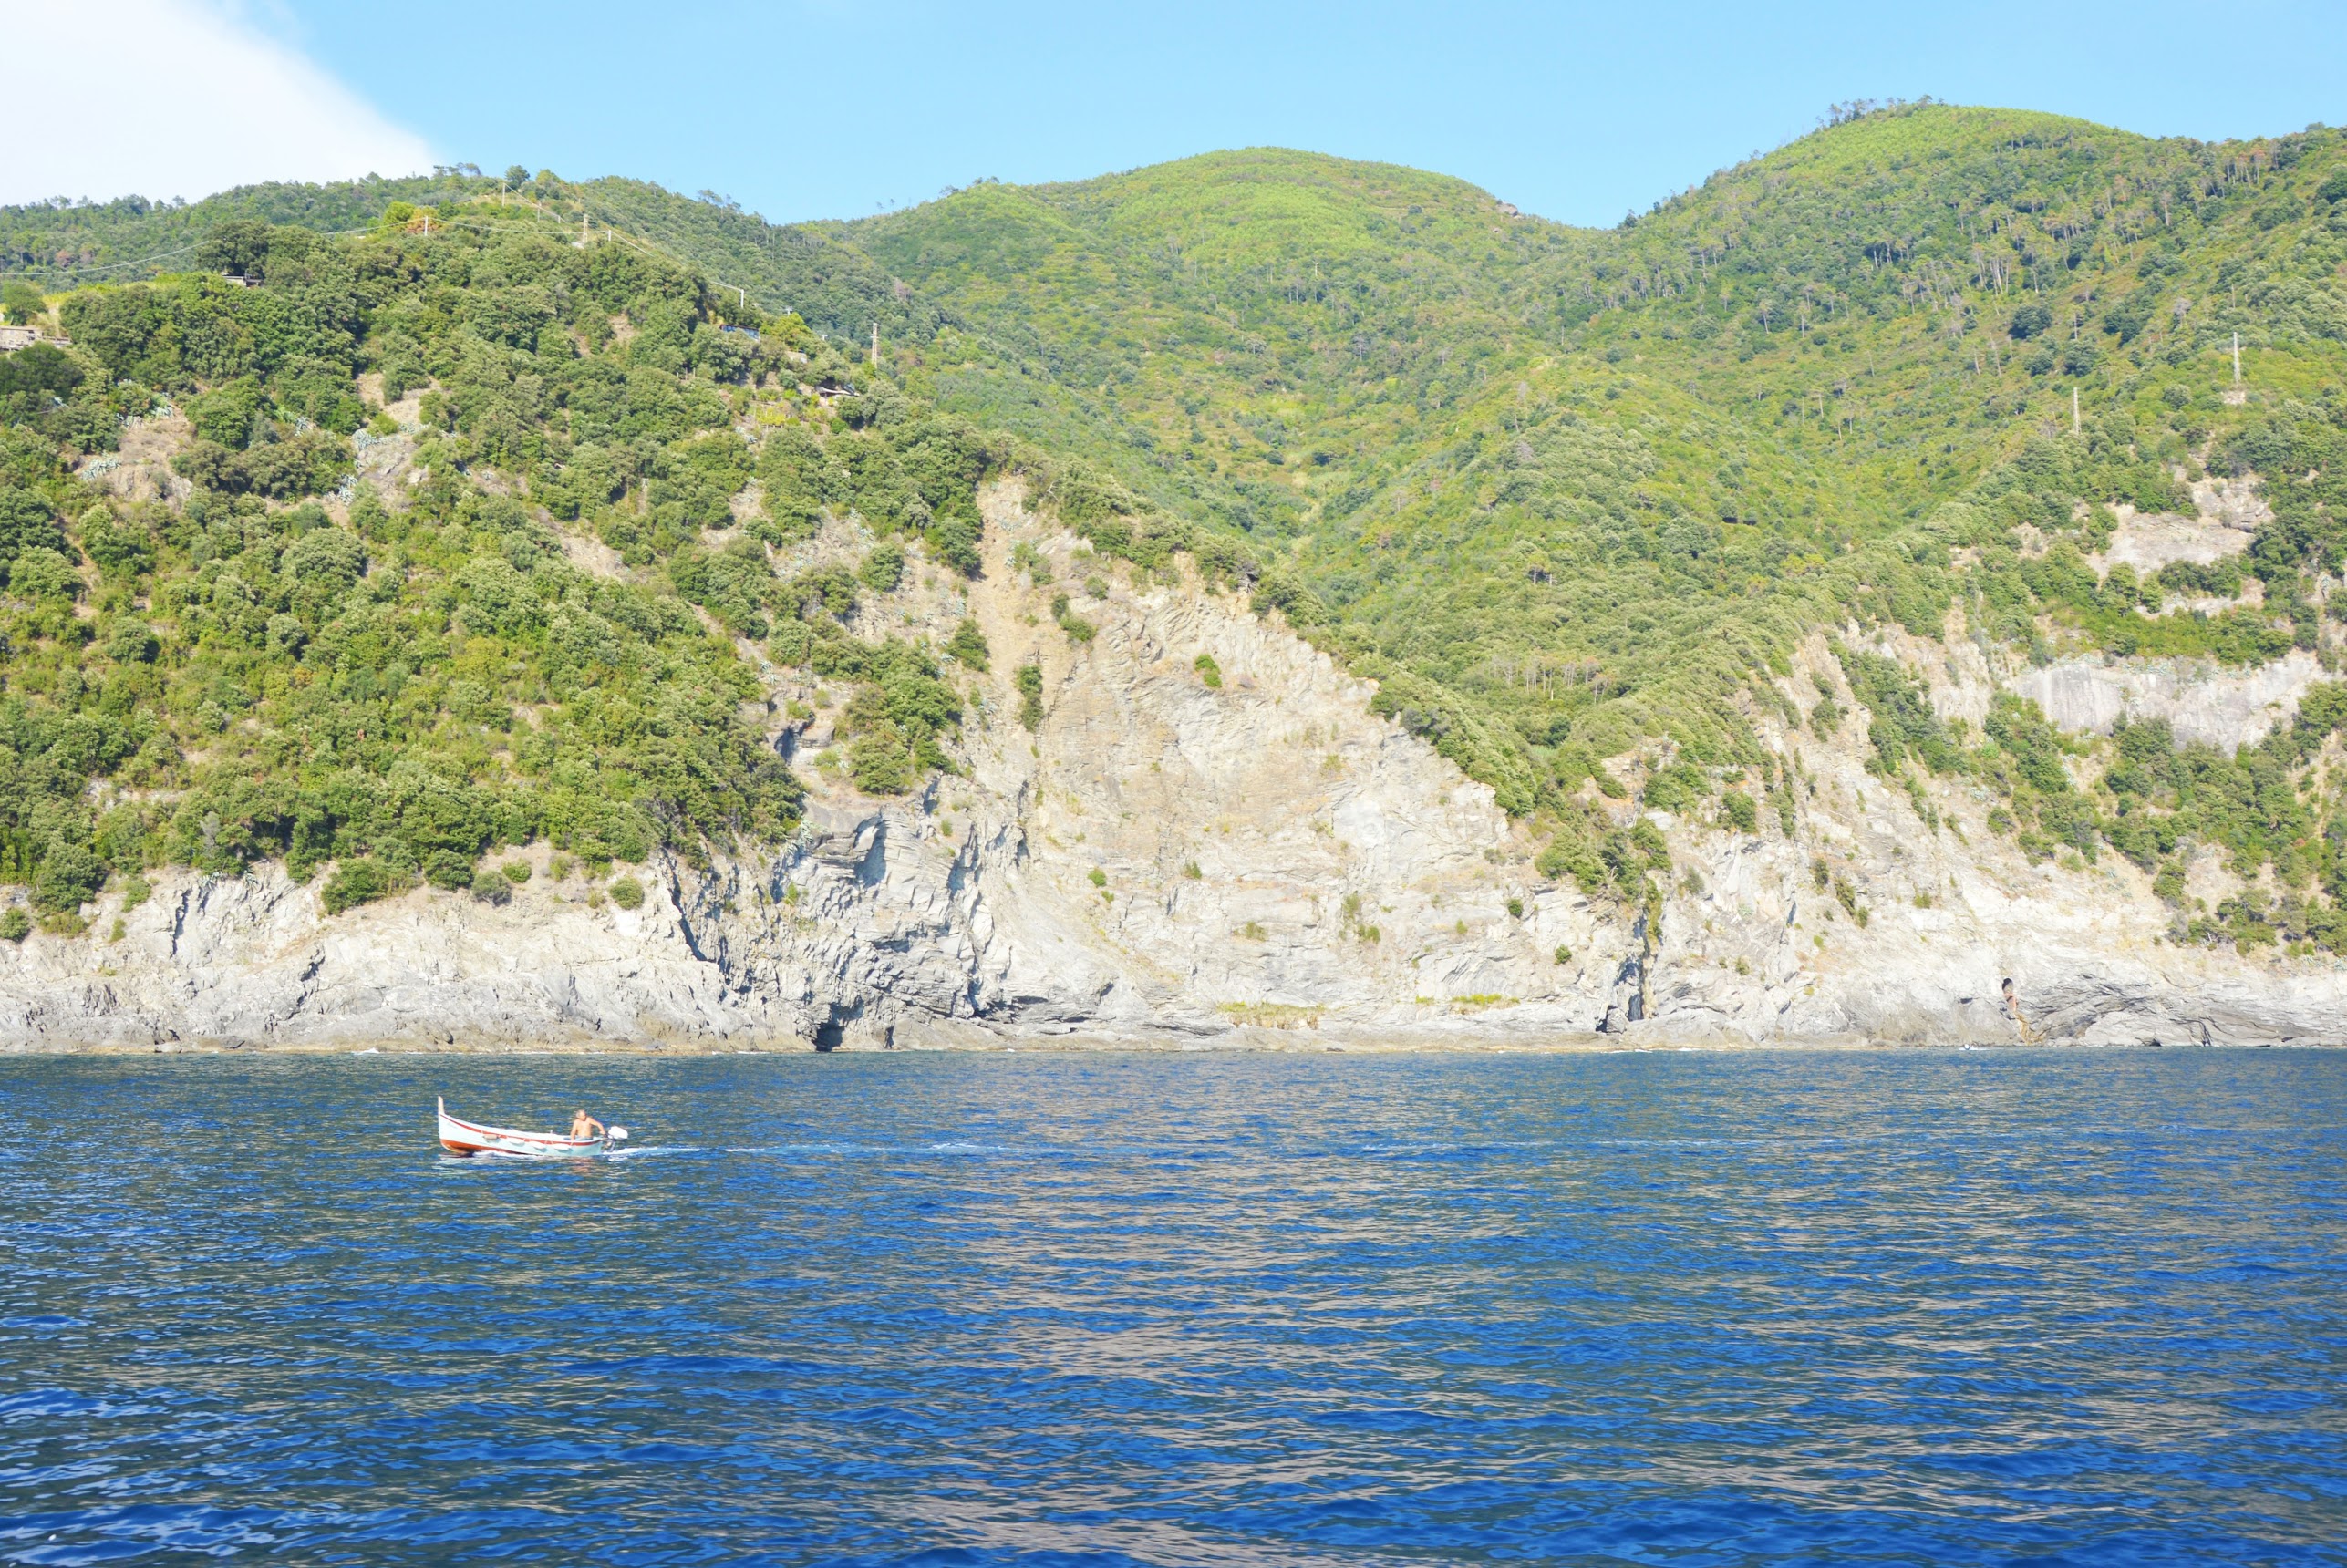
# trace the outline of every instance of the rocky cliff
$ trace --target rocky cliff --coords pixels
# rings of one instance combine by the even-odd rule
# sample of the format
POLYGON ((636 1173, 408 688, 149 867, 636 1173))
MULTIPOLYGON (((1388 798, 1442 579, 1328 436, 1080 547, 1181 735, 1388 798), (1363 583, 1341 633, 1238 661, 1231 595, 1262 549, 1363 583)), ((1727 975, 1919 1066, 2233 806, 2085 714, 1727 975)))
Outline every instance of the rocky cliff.
MULTIPOLYGON (((1534 843, 1477 782, 1369 707, 1372 689, 1279 624, 1184 573, 1141 573, 1104 559, 990 491, 986 573, 974 582, 915 562, 903 589, 858 609, 858 633, 945 638, 968 615, 991 646, 990 670, 973 676, 958 768, 904 797, 869 798, 848 783, 833 740, 842 694, 766 664, 768 731, 812 790, 802 829, 775 851, 694 866, 666 858, 637 872, 649 895, 631 910, 539 849, 510 903, 428 890, 326 918, 317 892, 271 867, 233 881, 166 873, 136 908, 109 892, 80 936, 42 932, 0 949, 0 1044, 20 1047, 580 1044, 813 1048, 983 1044, 1039 1038, 1275 1045, 2017 1040, 1999 983, 2012 976, 2032 1034, 2075 1042, 2340 1040, 2347 970, 2335 962, 2176 944, 2146 876, 2121 861, 2034 864, 1987 825, 1988 800, 1959 783, 1912 798, 1864 769, 1864 713, 1829 742, 1787 727, 1782 707, 1750 717, 1795 783, 1790 833, 1771 815, 1749 833, 1651 813, 1673 851, 1670 895, 1641 909, 1537 874, 1534 843), (1043 673, 1040 720, 1023 723, 1015 672, 1031 659, 1043 673), (1071 636, 1052 610, 1057 593, 1092 636, 1071 636)), ((2073 729, 2106 728, 2121 711, 2170 713, 2181 732, 2238 744, 2290 712, 2315 666, 2305 657, 2242 676, 2100 662, 2013 669, 1951 628, 1945 642, 1875 641, 1926 676, 1944 714, 1978 714, 1999 686, 2026 692, 2073 729)), ((1819 637, 1780 686, 1787 702, 1810 703, 1840 672, 1819 637)), ((781 568, 859 554, 863 542, 837 523, 781 568)), ((2121 547, 2207 549, 2170 521, 2122 535, 2121 547)), ((2212 861, 2194 869, 2196 889, 2221 893, 2227 872, 2212 861)), ((573 556, 592 569, 619 569, 583 541, 573 556)))

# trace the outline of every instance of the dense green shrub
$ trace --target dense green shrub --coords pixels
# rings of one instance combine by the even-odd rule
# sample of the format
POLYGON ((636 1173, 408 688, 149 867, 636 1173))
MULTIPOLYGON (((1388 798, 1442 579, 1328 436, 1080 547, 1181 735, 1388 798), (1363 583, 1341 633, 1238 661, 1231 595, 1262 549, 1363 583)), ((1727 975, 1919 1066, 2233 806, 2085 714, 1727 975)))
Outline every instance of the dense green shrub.
POLYGON ((966 617, 957 624, 945 649, 947 655, 971 669, 983 672, 990 668, 990 651, 981 630, 974 619, 966 617))
POLYGON ((1041 697, 1043 679, 1039 665, 1030 663, 1020 665, 1015 676, 1017 689, 1021 696, 1018 716, 1020 723, 1031 732, 1039 729, 1044 714, 1041 697))
POLYGON ((321 893, 322 905, 329 915, 337 914, 352 907, 385 897, 398 887, 398 878, 373 860, 363 857, 339 861, 324 884, 321 893))
POLYGON ((1731 789, 1724 792, 1721 798, 1723 810, 1729 823, 1738 832, 1749 834, 1758 831, 1758 808, 1748 792, 1738 789, 1731 789))

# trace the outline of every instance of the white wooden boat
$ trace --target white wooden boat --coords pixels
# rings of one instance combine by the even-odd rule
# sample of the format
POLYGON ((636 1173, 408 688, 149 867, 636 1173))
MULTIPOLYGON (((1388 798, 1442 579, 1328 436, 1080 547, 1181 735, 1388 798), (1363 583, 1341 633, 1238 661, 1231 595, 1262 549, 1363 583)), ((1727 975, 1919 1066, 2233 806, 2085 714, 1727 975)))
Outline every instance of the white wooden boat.
POLYGON ((601 1138, 574 1139, 563 1134, 523 1131, 470 1123, 449 1115, 443 1099, 436 1101, 439 1141, 445 1150, 460 1157, 491 1154, 525 1158, 589 1157, 608 1152, 613 1145, 629 1137, 625 1127, 609 1127, 601 1138))

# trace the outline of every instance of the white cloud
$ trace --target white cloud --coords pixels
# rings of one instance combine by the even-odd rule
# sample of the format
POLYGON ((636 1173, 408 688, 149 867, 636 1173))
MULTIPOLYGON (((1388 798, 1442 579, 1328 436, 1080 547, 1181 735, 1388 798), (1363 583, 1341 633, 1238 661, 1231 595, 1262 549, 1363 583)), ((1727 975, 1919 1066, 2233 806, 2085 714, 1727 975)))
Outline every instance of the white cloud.
POLYGON ((0 0, 0 37, 5 37, 9 118, 19 129, 0 145, 0 203, 61 196, 103 200, 128 194, 195 199, 235 185, 270 180, 320 180, 419 172, 434 162, 426 142, 397 126, 317 66, 203 0, 0 0))

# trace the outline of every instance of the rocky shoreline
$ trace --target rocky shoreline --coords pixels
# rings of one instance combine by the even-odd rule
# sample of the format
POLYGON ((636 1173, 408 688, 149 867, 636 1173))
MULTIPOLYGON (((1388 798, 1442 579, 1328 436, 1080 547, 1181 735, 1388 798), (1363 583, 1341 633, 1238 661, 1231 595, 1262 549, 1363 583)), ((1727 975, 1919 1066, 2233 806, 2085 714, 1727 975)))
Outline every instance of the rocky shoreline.
MULTIPOLYGON (((1746 717, 1804 781, 1790 834, 1772 819, 1745 832, 1649 811, 1676 868, 1669 894, 1647 912, 1538 874, 1535 841, 1432 747, 1370 711, 1370 686, 1233 594, 1111 565, 997 494, 989 496, 988 572, 975 583, 937 571, 866 610, 863 634, 945 638, 965 615, 981 624, 994 656, 974 686, 959 769, 904 797, 861 796, 836 764, 833 695, 807 675, 766 665, 770 737, 811 784, 804 824, 782 847, 697 867, 667 857, 631 872, 647 896, 632 910, 542 846, 516 856, 532 872, 502 903, 429 888, 327 917, 316 891, 269 865, 232 879, 166 872, 135 908, 111 892, 85 912, 88 931, 0 944, 0 1051, 244 1047, 776 1049, 1228 1047, 1287 1049, 1610 1048, 1668 1045, 2015 1044, 2022 1037, 1999 995, 2012 976, 2036 1038, 2078 1044, 2347 1044, 2347 964, 2172 943, 2172 914, 2133 865, 2032 862, 1987 824, 1988 801, 1959 781, 1935 780, 1921 803, 1865 770, 1863 711, 1831 742, 1789 728, 1777 710, 1746 717), (1096 634, 1070 639, 1007 557, 1022 542, 1088 589, 1077 607, 1096 634), (1040 721, 1023 724, 1012 673, 1031 659, 1045 676, 1040 721), (1820 890, 1814 868, 1830 860, 1850 900, 1820 890)), ((2015 676, 1953 634, 1945 645, 1881 643, 1929 677, 1935 704, 1963 713, 2015 676)), ((1838 671, 1819 637, 1783 684, 1791 695, 1838 671)), ((2192 892, 2222 897, 2227 872, 2204 854, 2192 892)), ((863 542, 828 534, 804 549, 849 556, 863 542)))

